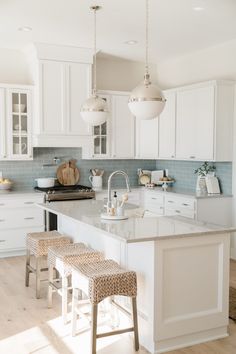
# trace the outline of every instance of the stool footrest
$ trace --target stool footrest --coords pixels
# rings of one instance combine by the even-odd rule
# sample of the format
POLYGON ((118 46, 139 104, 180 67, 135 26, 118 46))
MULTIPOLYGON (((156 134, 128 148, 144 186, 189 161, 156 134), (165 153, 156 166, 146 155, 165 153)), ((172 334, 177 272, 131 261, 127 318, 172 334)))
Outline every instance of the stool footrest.
POLYGON ((129 332, 134 332, 134 327, 129 327, 131 328, 127 328, 113 331, 109 332, 100 333, 96 335, 96 338, 100 338, 110 336, 117 335, 129 332))

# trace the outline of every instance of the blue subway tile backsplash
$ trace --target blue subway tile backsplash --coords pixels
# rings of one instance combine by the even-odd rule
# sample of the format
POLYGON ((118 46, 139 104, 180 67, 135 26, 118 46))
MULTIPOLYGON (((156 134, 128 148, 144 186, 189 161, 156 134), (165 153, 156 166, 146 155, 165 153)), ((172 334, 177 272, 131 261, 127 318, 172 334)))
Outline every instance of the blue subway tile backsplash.
MULTIPOLYGON (((185 189, 190 191, 194 191, 196 186, 197 176, 193 172, 204 162, 194 161, 190 161, 168 160, 156 160, 156 169, 167 169, 170 176, 174 177, 175 181, 176 181, 174 186, 179 189, 185 189)), ((218 178, 220 183, 221 191, 226 194, 232 194, 232 162, 218 162, 216 163, 212 163, 216 168, 216 175, 218 178)))
MULTIPOLYGON (((80 178, 79 183, 85 185, 90 185, 88 178, 90 174, 90 169, 95 168, 104 169, 103 185, 106 186, 108 177, 113 170, 121 169, 127 172, 130 178, 131 186, 137 186, 138 182, 137 169, 140 168, 149 170, 162 169, 168 169, 170 175, 176 180, 175 187, 179 189, 185 189, 191 191, 195 190, 197 176, 194 174, 194 170, 200 166, 202 162, 167 160, 90 160, 81 160, 82 152, 81 148, 34 148, 34 161, 0 161, 0 171, 2 171, 4 177, 7 177, 13 180, 15 189, 19 190, 28 188, 30 189, 35 186, 35 179, 39 177, 55 177, 57 166, 41 167, 45 164, 52 163, 55 155, 65 161, 73 158, 77 159, 77 163, 80 173, 80 178)), ((222 192, 228 194, 232 194, 232 164, 229 162, 223 162, 219 163, 215 163, 216 169, 216 174, 220 181, 222 192)), ((116 187, 125 187, 125 182, 123 178, 119 177, 115 177, 112 183, 116 187)))

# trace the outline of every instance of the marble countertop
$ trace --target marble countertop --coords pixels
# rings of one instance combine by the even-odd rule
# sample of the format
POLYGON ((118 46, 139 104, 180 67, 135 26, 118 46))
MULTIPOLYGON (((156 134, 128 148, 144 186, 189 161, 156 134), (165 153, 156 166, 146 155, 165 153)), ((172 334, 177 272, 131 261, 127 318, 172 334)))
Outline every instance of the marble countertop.
POLYGON ((141 217, 141 211, 130 204, 126 204, 126 208, 125 213, 130 216, 127 220, 117 221, 104 220, 99 216, 103 210, 103 202, 95 200, 83 200, 79 201, 56 202, 49 204, 36 204, 40 207, 52 213, 70 218, 72 222, 82 223, 94 228, 103 233, 120 240, 128 243, 139 242, 154 241, 172 238, 186 237, 208 235, 215 235, 221 233, 228 233, 236 231, 236 228, 218 226, 196 221, 182 217, 172 216, 149 217, 145 218, 141 217))
MULTIPOLYGON (((218 194, 197 194, 196 191, 192 191, 187 189, 182 189, 173 187, 169 187, 165 192, 161 187, 147 188, 143 186, 133 186, 135 187, 131 187, 131 192, 134 191, 152 191, 168 195, 169 194, 179 195, 181 196, 195 198, 199 199, 212 198, 230 198, 234 195, 230 194, 226 194, 224 193, 218 194)), ((112 190, 120 191, 124 192, 127 190, 124 188, 120 188, 112 187, 112 190)), ((96 193, 107 193, 107 189, 103 188, 101 191, 97 191, 96 193)))

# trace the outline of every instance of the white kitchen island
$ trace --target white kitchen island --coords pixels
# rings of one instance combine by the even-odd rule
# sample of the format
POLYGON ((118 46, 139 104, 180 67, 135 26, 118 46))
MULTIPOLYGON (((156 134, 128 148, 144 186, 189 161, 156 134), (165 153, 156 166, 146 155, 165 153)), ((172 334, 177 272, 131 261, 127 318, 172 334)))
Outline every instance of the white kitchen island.
POLYGON ((50 212, 58 215, 58 230, 72 237, 75 242, 84 242, 96 249, 104 252, 106 258, 112 258, 128 269, 137 271, 138 280, 138 306, 140 342, 150 353, 159 353, 227 336, 228 332, 229 255, 230 249, 230 234, 235 228, 225 228, 198 222, 188 219, 177 217, 163 217, 143 218, 135 216, 131 209, 126 211, 131 215, 128 220, 120 221, 106 221, 101 219, 102 202, 93 200, 58 202, 50 204, 39 204, 38 206, 50 212))

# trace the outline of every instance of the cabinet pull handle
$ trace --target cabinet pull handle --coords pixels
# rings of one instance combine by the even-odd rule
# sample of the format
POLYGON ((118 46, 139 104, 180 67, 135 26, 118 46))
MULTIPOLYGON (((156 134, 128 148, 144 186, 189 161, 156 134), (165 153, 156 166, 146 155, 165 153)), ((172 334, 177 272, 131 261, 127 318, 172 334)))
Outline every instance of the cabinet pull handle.
POLYGON ((175 210, 176 213, 180 213, 180 210, 175 210))
POLYGON ((0 222, 5 222, 5 219, 0 219, 0 222))
POLYGON ((154 200, 158 199, 155 197, 150 198, 153 200, 154 200))
POLYGON ((171 158, 174 158, 176 156, 172 155, 171 154, 171 158))
POLYGON ((189 206, 189 204, 187 203, 182 203, 183 206, 189 206))
POLYGON ((0 239, 0 243, 6 242, 6 240, 0 239))
POLYGON ((0 203, 0 206, 4 206, 5 204, 4 203, 0 203))
POLYGON ((33 217, 26 217, 23 219, 28 220, 33 220, 35 218, 33 217))
POLYGON ((190 159, 195 159, 197 157, 193 156, 190 156, 190 159))
POLYGON ((174 203, 174 201, 168 200, 168 203, 174 203))
POLYGON ((24 204, 34 204, 34 202, 28 201, 29 202, 24 202, 24 204))
POLYGON ((163 210, 164 209, 161 205, 160 209, 163 210))

